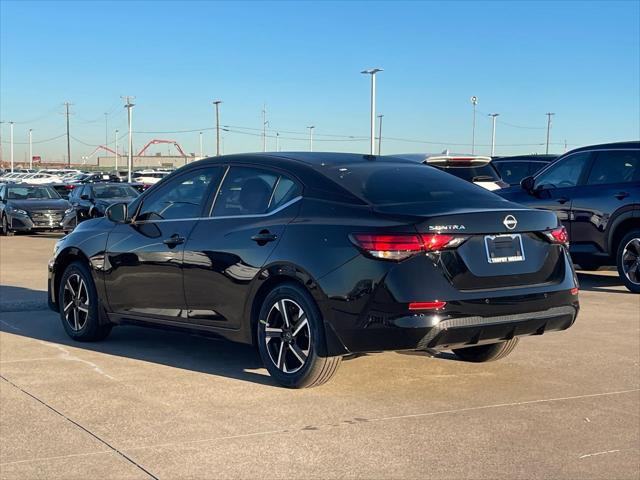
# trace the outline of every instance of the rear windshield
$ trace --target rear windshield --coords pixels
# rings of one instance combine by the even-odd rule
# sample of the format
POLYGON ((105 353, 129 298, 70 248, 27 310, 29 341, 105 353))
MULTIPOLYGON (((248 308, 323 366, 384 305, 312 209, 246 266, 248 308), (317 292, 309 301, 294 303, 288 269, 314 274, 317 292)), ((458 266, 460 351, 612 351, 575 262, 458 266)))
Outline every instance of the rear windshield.
POLYGON ((61 198, 55 190, 47 186, 12 186, 8 188, 7 197, 9 199, 17 200, 40 199, 57 199, 61 198))
POLYGON ((374 205, 384 205, 441 202, 447 202, 454 206, 468 206, 476 202, 496 201, 497 197, 483 188, 457 178, 430 166, 419 164, 400 164, 381 163, 377 164, 365 164, 345 165, 326 171, 327 176, 357 196, 374 205))
POLYGON ((473 166, 464 165, 466 166, 446 165, 432 165, 458 177, 468 181, 496 181, 500 180, 500 176, 491 164, 485 164, 487 165, 473 166))
POLYGON ((138 192, 134 189, 127 185, 109 185, 105 186, 97 186, 93 187, 94 195, 97 199, 117 198, 138 197, 138 192))

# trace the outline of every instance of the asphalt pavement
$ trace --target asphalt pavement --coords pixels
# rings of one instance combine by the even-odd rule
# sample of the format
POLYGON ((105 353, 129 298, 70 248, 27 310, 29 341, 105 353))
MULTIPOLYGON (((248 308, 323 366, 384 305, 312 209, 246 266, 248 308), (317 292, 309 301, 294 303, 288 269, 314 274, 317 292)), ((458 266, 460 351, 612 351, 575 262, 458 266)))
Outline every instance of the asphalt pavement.
POLYGON ((582 311, 571 330, 523 339, 512 355, 501 361, 484 364, 464 363, 445 353, 434 358, 414 352, 372 354, 343 362, 334 380, 319 388, 293 391, 275 386, 252 348, 190 334, 129 326, 115 328, 107 340, 97 343, 75 343, 65 335, 57 314, 46 310, 46 266, 56 235, 18 236, 0 239, 0 478, 118 479, 123 478, 341 478, 640 479, 640 295, 628 294, 612 271, 580 273, 582 311))

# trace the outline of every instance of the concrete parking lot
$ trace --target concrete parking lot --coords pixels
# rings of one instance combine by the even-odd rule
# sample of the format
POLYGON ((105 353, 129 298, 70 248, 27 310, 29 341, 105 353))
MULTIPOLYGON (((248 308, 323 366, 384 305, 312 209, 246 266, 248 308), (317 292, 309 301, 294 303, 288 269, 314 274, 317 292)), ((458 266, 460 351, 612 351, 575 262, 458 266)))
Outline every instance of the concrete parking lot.
POLYGON ((252 348, 188 334, 133 327, 117 327, 106 341, 93 344, 74 343, 66 337, 57 315, 46 309, 46 266, 56 235, 19 236, 0 239, 0 478, 452 478, 566 478, 638 479, 640 470, 640 296, 627 293, 612 272, 580 273, 582 311, 575 326, 568 331, 524 339, 512 355, 498 363, 465 364, 444 353, 436 358, 413 352, 376 354, 345 361, 334 381, 320 388, 298 391, 279 388, 272 382, 252 348))

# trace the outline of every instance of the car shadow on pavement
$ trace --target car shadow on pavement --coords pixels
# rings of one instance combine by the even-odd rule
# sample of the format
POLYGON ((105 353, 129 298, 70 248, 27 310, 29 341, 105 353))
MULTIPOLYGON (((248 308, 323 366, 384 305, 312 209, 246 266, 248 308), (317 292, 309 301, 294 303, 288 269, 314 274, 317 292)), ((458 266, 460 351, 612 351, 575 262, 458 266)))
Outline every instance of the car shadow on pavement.
MULTIPOLYGON (((257 350, 252 346, 234 343, 220 338, 198 335, 192 332, 125 325, 114 328, 107 339, 99 342, 75 342, 67 336, 57 313, 21 308, 9 311, 5 310, 0 313, 0 331, 11 334, 94 352, 133 359, 218 376, 222 376, 275 387, 276 383, 265 373, 257 350)), ((15 294, 19 290, 26 290, 20 295, 27 296, 30 292, 43 293, 18 287, 10 287, 15 294)))
POLYGON ((580 288, 580 290, 589 291, 609 293, 631 293, 624 286, 622 281, 616 273, 616 275, 606 274, 606 272, 599 273, 597 272, 577 272, 580 288))

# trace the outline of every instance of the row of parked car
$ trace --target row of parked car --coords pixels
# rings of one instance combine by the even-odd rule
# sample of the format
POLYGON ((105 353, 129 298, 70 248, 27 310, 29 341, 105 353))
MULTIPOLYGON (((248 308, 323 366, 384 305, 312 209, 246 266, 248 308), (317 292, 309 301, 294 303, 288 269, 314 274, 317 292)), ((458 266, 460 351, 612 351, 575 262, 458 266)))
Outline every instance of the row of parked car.
MULTIPOLYGON (((417 162, 439 169, 480 186, 518 204, 554 211, 566 229, 571 240, 570 249, 573 260, 585 270, 594 270, 602 266, 616 266, 625 285, 632 291, 640 291, 640 150, 638 141, 585 147, 570 152, 558 158, 550 155, 530 155, 495 158, 444 153, 435 155, 419 154, 395 155, 387 157, 417 162)), ((0 195, 1 233, 7 236, 15 231, 25 231, 37 229, 62 229, 69 232, 80 222, 103 215, 109 204, 132 200, 149 185, 141 182, 128 184, 120 182, 120 177, 110 173, 82 174, 67 170, 66 175, 74 174, 65 182, 46 185, 23 180, 18 183, 10 176, 0 177, 0 195)), ((169 173, 143 171, 137 176, 155 174, 154 184, 169 173)), ((56 172, 42 172, 51 175, 56 172)))

